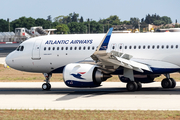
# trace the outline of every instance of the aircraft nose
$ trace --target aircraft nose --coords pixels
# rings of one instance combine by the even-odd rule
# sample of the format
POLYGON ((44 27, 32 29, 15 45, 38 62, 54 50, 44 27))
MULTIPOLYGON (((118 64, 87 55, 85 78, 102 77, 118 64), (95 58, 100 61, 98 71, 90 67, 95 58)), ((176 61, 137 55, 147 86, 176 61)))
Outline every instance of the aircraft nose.
POLYGON ((10 59, 9 55, 7 55, 5 61, 8 66, 9 66, 10 62, 10 59))
POLYGON ((12 57, 12 53, 11 53, 8 55, 7 56, 5 60, 6 64, 11 67, 12 65, 13 60, 12 57))

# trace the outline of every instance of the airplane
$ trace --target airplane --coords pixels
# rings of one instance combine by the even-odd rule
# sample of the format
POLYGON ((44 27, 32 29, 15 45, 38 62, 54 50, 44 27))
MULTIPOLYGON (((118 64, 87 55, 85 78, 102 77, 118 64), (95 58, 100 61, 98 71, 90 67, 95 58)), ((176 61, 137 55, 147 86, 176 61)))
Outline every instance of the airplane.
POLYGON ((30 72, 43 73, 45 78, 45 82, 42 86, 42 90, 50 90, 51 88, 50 79, 54 73, 63 73, 63 79, 65 84, 70 87, 96 87, 101 86, 101 83, 105 81, 113 75, 118 75, 119 79, 126 84, 126 89, 129 91, 137 91, 142 89, 142 83, 149 83, 154 82, 155 78, 163 74, 166 78, 163 79, 161 83, 162 88, 174 88, 176 85, 176 81, 170 77, 170 73, 179 72, 180 70, 180 33, 132 33, 128 34, 126 33, 116 34, 112 33, 114 28, 110 28, 106 34, 86 34, 52 35, 42 36, 29 39, 20 44, 18 48, 7 56, 5 60, 8 66, 17 70, 30 72))

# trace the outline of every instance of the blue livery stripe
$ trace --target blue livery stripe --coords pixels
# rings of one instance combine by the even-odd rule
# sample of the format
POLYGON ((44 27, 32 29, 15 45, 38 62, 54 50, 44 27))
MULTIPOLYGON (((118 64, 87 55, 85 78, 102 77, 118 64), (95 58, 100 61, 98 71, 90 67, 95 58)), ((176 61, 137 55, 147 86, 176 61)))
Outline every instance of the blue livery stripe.
POLYGON ((97 87, 101 85, 97 85, 92 82, 84 82, 71 80, 67 80, 66 82, 65 80, 65 84, 70 87, 97 87))
POLYGON ((101 46, 99 50, 107 50, 109 42, 113 29, 114 28, 110 28, 101 46))

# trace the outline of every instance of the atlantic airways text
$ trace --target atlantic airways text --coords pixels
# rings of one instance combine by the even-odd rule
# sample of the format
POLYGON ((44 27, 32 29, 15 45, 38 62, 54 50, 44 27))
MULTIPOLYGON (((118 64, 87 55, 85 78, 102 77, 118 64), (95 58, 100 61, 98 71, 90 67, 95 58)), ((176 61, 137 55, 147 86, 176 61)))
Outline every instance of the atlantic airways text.
POLYGON ((56 44, 92 44, 93 42, 93 40, 48 40, 44 43, 47 44, 53 44, 51 45, 56 44))

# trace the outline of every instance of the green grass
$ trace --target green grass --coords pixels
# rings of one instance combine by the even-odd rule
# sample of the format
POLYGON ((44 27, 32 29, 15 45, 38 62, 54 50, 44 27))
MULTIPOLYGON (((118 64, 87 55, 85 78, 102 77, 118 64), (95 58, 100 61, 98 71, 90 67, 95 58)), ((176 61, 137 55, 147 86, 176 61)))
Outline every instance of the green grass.
POLYGON ((175 120, 179 120, 180 118, 180 111, 154 111, 146 110, 148 111, 138 110, 125 110, 127 111, 119 110, 48 110, 44 109, 46 110, 0 110, 0 120, 2 119, 5 120, 23 120, 21 119, 30 120, 51 120, 49 119, 54 120, 162 120, 167 119, 165 120, 170 120, 174 119, 175 120))

